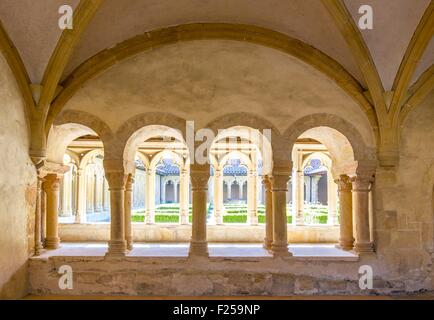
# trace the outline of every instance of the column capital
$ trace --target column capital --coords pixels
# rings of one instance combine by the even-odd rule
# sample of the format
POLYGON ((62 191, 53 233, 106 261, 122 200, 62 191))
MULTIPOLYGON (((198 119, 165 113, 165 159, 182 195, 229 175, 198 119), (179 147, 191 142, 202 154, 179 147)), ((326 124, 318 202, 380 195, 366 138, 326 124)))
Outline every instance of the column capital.
POLYGON ((262 183, 264 186, 266 191, 270 191, 271 189, 271 180, 269 176, 263 176, 262 179, 262 183))
POLYGON ((274 175, 271 178, 271 183, 272 191, 281 191, 286 192, 288 187, 287 186, 290 176, 289 174, 285 175, 284 174, 276 175, 272 174, 274 175))
POLYGON ((208 164, 203 165, 193 164, 191 165, 190 166, 190 178, 192 186, 192 190, 201 190, 206 191, 208 188, 208 183, 210 175, 210 171, 209 170, 210 168, 208 164))
POLYGON ((123 190, 125 187, 126 181, 128 177, 129 176, 122 171, 121 172, 117 171, 112 171, 114 172, 106 172, 105 175, 106 178, 109 186, 109 190, 123 190))
POLYGON ((53 191, 59 191, 60 187, 61 176, 56 174, 47 174, 43 179, 44 183, 43 185, 44 191, 48 191, 46 192, 53 191))
POLYGON ((135 181, 135 180, 132 174, 128 174, 126 179, 125 188, 126 191, 130 191, 130 193, 133 189, 133 185, 135 181))
POLYGON ((334 180, 334 181, 338 186, 338 191, 341 192, 346 192, 344 191, 350 192, 352 189, 352 185, 351 181, 349 177, 345 175, 340 175, 339 179, 334 180))
POLYGON ((352 177, 351 176, 352 188, 353 192, 369 192, 370 190, 370 186, 374 179, 372 176, 364 175, 360 175, 352 177))

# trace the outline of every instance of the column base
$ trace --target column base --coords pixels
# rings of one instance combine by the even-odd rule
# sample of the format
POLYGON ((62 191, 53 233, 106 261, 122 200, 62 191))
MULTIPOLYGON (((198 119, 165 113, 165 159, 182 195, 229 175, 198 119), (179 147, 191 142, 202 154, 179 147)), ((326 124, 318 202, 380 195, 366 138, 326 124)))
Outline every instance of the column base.
POLYGON ((46 238, 45 240, 44 247, 49 250, 53 250, 59 248, 60 242, 60 238, 56 237, 57 238, 46 238))
POLYGON ((255 217, 251 217, 250 220, 250 225, 254 225, 254 226, 259 224, 259 223, 258 219, 259 220, 257 216, 253 216, 255 217))
POLYGON ((43 249, 42 243, 39 243, 35 245, 34 255, 37 256, 39 256, 41 253, 43 249))
POLYGON ((264 238, 263 248, 268 251, 270 251, 272 248, 272 240, 268 240, 267 238, 264 238))
POLYGON ((374 252, 374 250, 373 243, 369 242, 367 243, 356 243, 354 246, 354 251, 356 251, 358 253, 370 253, 374 252))
POLYGON ((126 247, 128 251, 131 251, 133 248, 133 243, 132 239, 128 238, 126 240, 126 247))
POLYGON ((189 256, 195 256, 208 257, 209 255, 208 249, 208 245, 206 241, 191 241, 190 243, 189 256))
POLYGON ((116 240, 112 241, 109 241, 108 246, 109 244, 108 251, 106 254, 106 258, 107 256, 112 257, 124 257, 126 254, 126 241, 120 240, 116 240))
POLYGON ((189 217, 187 213, 187 215, 183 214, 181 214, 181 224, 184 225, 188 225, 189 223, 189 217))
POLYGON ((336 245, 336 248, 347 251, 350 251, 354 249, 354 240, 346 240, 340 239, 338 245, 336 245))
POLYGON ((271 246, 271 250, 273 254, 274 257, 289 257, 293 254, 288 251, 288 245, 286 244, 274 244, 274 242, 271 246))

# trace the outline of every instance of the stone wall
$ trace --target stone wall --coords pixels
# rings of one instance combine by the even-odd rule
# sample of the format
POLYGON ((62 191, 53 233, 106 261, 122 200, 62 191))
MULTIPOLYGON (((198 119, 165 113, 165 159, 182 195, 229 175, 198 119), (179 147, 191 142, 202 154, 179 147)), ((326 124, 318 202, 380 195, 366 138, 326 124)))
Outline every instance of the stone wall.
POLYGON ((33 239, 33 231, 34 219, 33 212, 36 193, 36 184, 34 167, 28 155, 29 139, 28 139, 24 108, 16 83, 7 63, 2 55, 0 55, 0 153, 2 157, 0 164, 0 286, 0 298, 13 298, 23 296, 27 291, 27 260, 33 239))
MULTIPOLYGON (((134 241, 141 242, 189 242, 191 237, 191 225, 172 225, 158 224, 154 225, 138 224, 132 224, 134 241)), ((211 242, 243 242, 262 243, 265 236, 265 226, 233 226, 229 225, 221 226, 211 225, 207 227, 207 239, 211 242)), ((69 242, 80 241, 108 241, 110 236, 110 226, 107 222, 97 224, 61 224, 59 227, 59 235, 62 241, 69 242)), ((337 243, 339 238, 339 227, 335 226, 296 226, 288 225, 288 239, 289 243, 337 243)))
POLYGON ((36 295, 133 295, 156 296, 193 296, 262 295, 286 296, 291 295, 313 295, 317 294, 328 295, 344 294, 363 295, 392 294, 416 294, 426 291, 422 288, 414 286, 413 282, 400 279, 389 279, 386 273, 379 273, 374 276, 373 289, 361 290, 359 286, 359 266, 366 264, 372 265, 375 271, 381 270, 373 257, 367 257, 351 262, 347 261, 298 258, 290 258, 285 260, 269 258, 212 258, 208 259, 198 258, 194 259, 182 258, 153 258, 133 257, 111 260, 100 257, 53 257, 51 258, 33 258, 30 262, 30 293, 36 295), (63 265, 69 265, 73 271, 73 290, 63 290, 59 288, 59 268, 63 265))

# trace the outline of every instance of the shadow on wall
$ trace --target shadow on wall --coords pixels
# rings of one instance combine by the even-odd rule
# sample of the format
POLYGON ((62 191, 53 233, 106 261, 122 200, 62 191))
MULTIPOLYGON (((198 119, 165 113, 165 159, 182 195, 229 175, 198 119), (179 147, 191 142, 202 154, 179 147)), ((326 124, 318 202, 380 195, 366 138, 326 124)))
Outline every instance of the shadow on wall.
POLYGON ((17 269, 17 270, 7 282, 5 282, 0 291, 0 299, 16 299, 21 298, 28 294, 28 264, 27 262, 17 269))

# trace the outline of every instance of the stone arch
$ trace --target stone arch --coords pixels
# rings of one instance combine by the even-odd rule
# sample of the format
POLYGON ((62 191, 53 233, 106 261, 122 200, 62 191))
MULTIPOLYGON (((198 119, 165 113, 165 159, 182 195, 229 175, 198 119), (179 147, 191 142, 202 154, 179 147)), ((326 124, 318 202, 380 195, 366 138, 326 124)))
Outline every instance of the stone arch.
POLYGON ((132 170, 132 164, 138 145, 142 142, 152 137, 161 136, 172 137, 185 144, 186 128, 186 121, 183 119, 168 113, 153 112, 151 113, 145 113, 133 117, 124 123, 118 130, 116 134, 117 142, 112 151, 116 155, 116 159, 123 159, 124 163, 124 169, 128 172, 132 170))
POLYGON ((146 170, 148 170, 150 167, 150 162, 148 157, 141 152, 140 151, 136 153, 137 157, 142 161, 144 165, 146 170))
POLYGON ((214 132, 216 136, 214 142, 228 136, 239 136, 248 140, 257 146, 262 157, 264 172, 267 173, 271 172, 274 157, 279 151, 279 147, 281 139, 280 131, 270 122, 262 117, 255 114, 243 112, 235 113, 224 115, 208 123, 206 127, 214 132))
POLYGON ((245 162, 246 165, 248 170, 252 170, 252 166, 253 166, 251 159, 245 154, 239 151, 230 151, 224 156, 220 159, 219 164, 219 169, 222 170, 226 162, 230 157, 235 155, 245 162))
POLYGON ((375 153, 375 149, 368 147, 359 131, 351 124, 342 118, 329 114, 313 114, 297 120, 284 131, 282 142, 285 144, 280 147, 284 148, 288 160, 290 159, 295 142, 304 132, 317 127, 324 127, 334 129, 344 136, 349 142, 353 150, 354 160, 359 161, 369 160, 370 161, 376 159, 375 153))
POLYGON ((90 160, 95 156, 100 155, 104 157, 104 151, 101 149, 93 149, 84 155, 80 162, 80 166, 79 164, 80 169, 84 169, 89 163, 90 160))
POLYGON ((156 168, 156 167, 162 158, 163 160, 164 156, 166 156, 170 155, 172 157, 173 155, 174 161, 179 167, 181 170, 183 167, 183 160, 181 156, 175 152, 170 150, 163 150, 155 155, 150 162, 150 168, 156 168))
POLYGON ((375 110, 363 94, 364 90, 360 83, 337 62, 319 50, 301 41, 282 33, 261 27, 249 25, 225 23, 193 23, 154 30, 132 38, 125 41, 112 48, 104 50, 87 60, 64 80, 64 89, 58 94, 49 111, 47 119, 47 126, 50 126, 51 122, 62 109, 66 103, 83 85, 87 81, 120 61, 145 51, 166 45, 184 41, 215 39, 220 39, 236 41, 245 41, 279 50, 294 57, 315 68, 331 79, 343 90, 357 102, 361 109, 367 116, 373 128, 378 127, 375 110))

